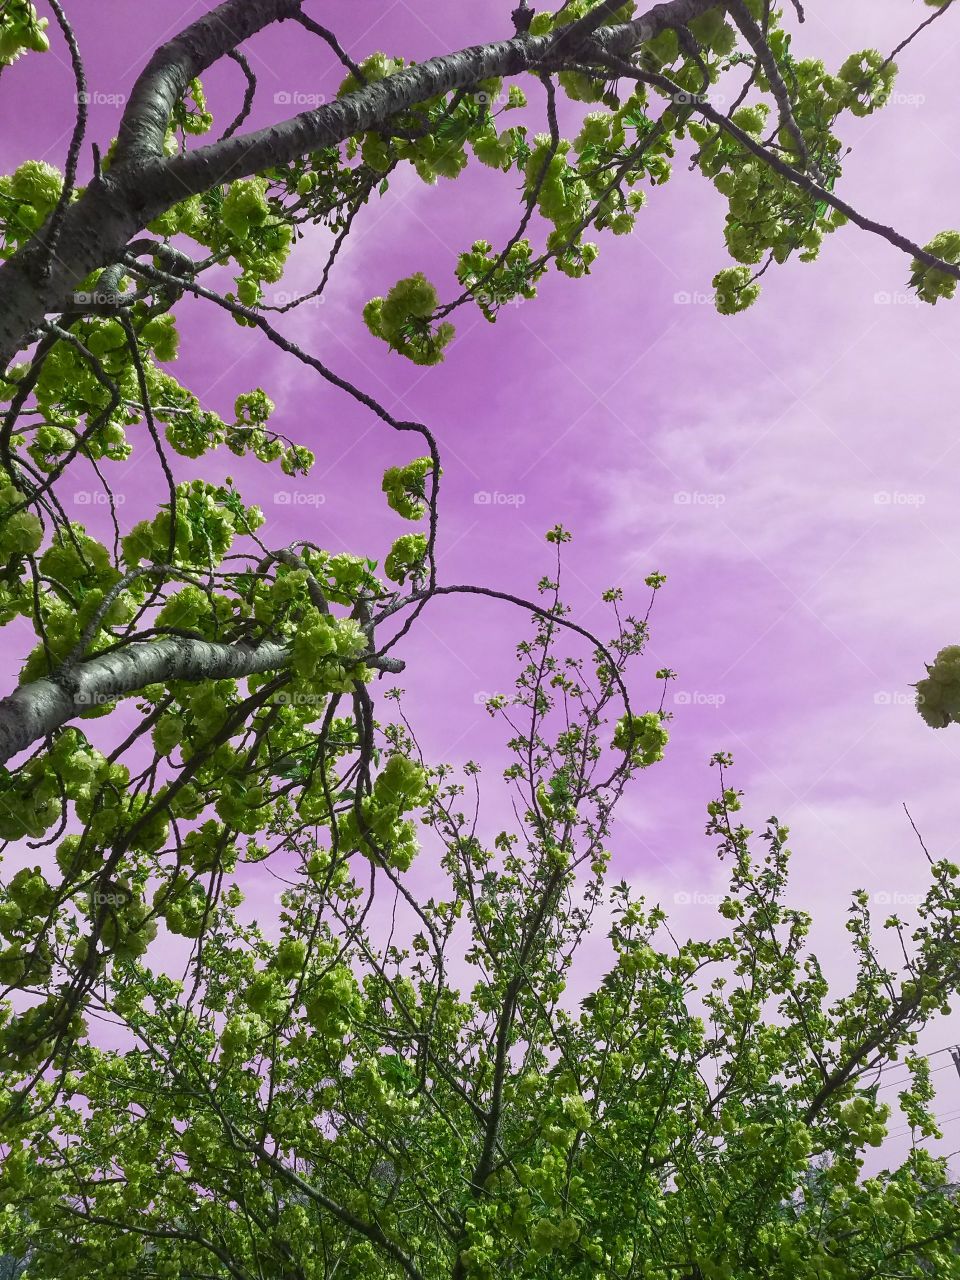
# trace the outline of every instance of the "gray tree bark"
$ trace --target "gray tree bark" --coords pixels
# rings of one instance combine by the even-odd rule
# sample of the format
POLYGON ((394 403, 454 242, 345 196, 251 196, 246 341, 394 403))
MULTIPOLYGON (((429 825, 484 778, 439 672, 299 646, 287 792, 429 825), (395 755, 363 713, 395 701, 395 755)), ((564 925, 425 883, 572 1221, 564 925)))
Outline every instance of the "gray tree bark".
MULTIPOLYGON (((0 701, 0 765, 86 711, 158 682, 239 679, 285 668, 291 656, 289 646, 266 640, 257 645, 209 642, 185 637, 171 637, 138 642, 68 667, 53 677, 28 682, 0 701)), ((368 653, 356 659, 375 670, 396 675, 404 670, 403 660, 368 653)))
POLYGON ((44 232, 0 267, 0 369, 6 368, 48 313, 62 310, 69 294, 86 275, 119 259, 126 244, 152 220, 178 202, 227 181, 257 173, 387 123, 392 117, 436 95, 467 87, 485 78, 514 75, 546 57, 561 56, 573 63, 586 53, 623 56, 667 28, 684 25, 716 5, 716 0, 669 0, 629 23, 593 29, 611 6, 607 5, 552 35, 534 38, 527 36, 480 45, 431 59, 311 111, 304 112, 275 125, 192 150, 183 156, 164 158, 161 145, 170 113, 191 80, 256 32, 298 13, 301 0, 227 0, 156 51, 135 84, 120 127, 117 152, 109 170, 93 182, 67 211, 50 271, 42 276, 37 267, 44 232))
POLYGON ((0 763, 4 763, 20 752, 86 711, 156 683, 240 678, 283 668, 289 660, 289 648, 269 641, 256 646, 216 643, 178 637, 136 643, 76 665, 57 677, 40 679, 21 686, 12 694, 0 700, 0 763))
MULTIPOLYGON (((622 0, 609 0, 585 17, 548 37, 519 36, 440 56, 275 125, 192 150, 183 156, 164 157, 163 140, 171 112, 193 79, 252 35, 299 12, 302 0, 226 0, 156 51, 135 84, 121 122, 117 148, 109 171, 96 178, 67 210, 51 264, 42 271, 44 231, 0 267, 0 371, 33 339, 48 313, 62 311, 76 285, 97 268, 113 265, 147 223, 186 197, 287 162, 309 152, 383 125, 420 102, 495 77, 516 75, 544 58, 576 60, 585 54, 627 57, 635 47, 667 28, 684 25, 716 5, 716 0, 667 0, 628 24, 601 26, 622 0)), ((243 677, 285 667, 290 651, 280 644, 229 645, 179 638, 140 642, 78 664, 56 677, 31 682, 0 701, 0 762, 5 762, 87 710, 157 682, 243 677)), ((403 664, 387 659, 372 664, 395 672, 403 664)))

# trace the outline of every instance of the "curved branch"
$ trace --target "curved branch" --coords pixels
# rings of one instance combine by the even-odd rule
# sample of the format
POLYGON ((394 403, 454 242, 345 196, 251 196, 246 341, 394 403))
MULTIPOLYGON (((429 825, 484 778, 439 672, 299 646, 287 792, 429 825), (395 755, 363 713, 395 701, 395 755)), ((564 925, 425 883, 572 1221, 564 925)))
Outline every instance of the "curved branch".
POLYGON ((190 81, 214 63, 234 50, 246 39, 276 22, 293 17, 299 12, 301 0, 226 0, 157 49, 135 83, 121 121, 112 167, 118 168, 161 157, 167 128, 173 109, 187 91, 190 81))
POLYGON ((240 66, 246 81, 246 85, 242 105, 237 115, 221 136, 221 141, 232 136, 245 122, 252 110, 257 89, 257 79, 246 57, 239 50, 233 50, 226 56, 240 66))
POLYGON ((84 66, 74 31, 63 9, 58 0, 48 0, 69 49, 76 88, 76 118, 66 158, 63 184, 59 198, 48 225, 43 243, 40 275, 45 277, 49 270, 50 259, 55 254, 66 210, 73 196, 76 182, 77 163, 86 130, 89 100, 84 66))

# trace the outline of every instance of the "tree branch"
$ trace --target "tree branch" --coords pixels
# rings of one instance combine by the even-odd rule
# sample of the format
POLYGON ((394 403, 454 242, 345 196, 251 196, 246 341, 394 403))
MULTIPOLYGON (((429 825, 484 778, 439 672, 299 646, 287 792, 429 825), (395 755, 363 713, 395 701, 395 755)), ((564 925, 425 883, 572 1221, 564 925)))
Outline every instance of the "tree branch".
POLYGON ((227 0, 157 50, 138 79, 124 113, 110 170, 92 181, 83 196, 66 209, 60 230, 59 251, 41 288, 31 276, 29 244, 0 266, 0 370, 6 367, 46 317, 90 272, 120 260, 125 245, 152 220, 183 199, 234 179, 259 173, 320 148, 336 145, 438 95, 468 87, 483 79, 513 75, 532 68, 562 47, 574 53, 629 55, 638 45, 713 8, 716 0, 668 0, 628 23, 591 31, 599 11, 594 11, 585 27, 578 22, 544 37, 525 36, 473 47, 426 61, 315 109, 252 133, 237 134, 178 156, 163 157, 163 141, 172 111, 193 78, 256 32, 299 13, 300 0, 227 0))
POLYGON ((293 17, 299 12, 301 0, 226 0, 157 49, 135 83, 121 121, 113 163, 116 168, 160 158, 163 154, 164 137, 173 109, 187 91, 190 81, 251 36, 278 21, 293 17))
MULTIPOLYGON (((290 659, 290 647, 268 640, 257 645, 217 643, 177 636, 151 642, 135 642, 79 664, 53 678, 40 679, 24 685, 0 701, 0 763, 4 763, 31 744, 47 736, 86 711, 124 695, 134 693, 150 684, 246 677, 284 668, 290 659)), ((403 669, 402 661, 369 655, 359 660, 375 669, 395 673, 403 669)))
POLYGON ((379 125, 423 101, 470 86, 488 78, 514 75, 534 68, 541 59, 580 52, 626 55, 667 28, 683 25, 715 6, 715 0, 668 0, 631 22, 596 31, 609 6, 593 12, 585 26, 578 21, 552 34, 533 38, 526 36, 475 46, 419 63, 350 94, 271 126, 168 159, 144 176, 151 217, 155 202, 202 192, 217 183, 248 176, 288 162, 305 153, 336 144, 379 125))

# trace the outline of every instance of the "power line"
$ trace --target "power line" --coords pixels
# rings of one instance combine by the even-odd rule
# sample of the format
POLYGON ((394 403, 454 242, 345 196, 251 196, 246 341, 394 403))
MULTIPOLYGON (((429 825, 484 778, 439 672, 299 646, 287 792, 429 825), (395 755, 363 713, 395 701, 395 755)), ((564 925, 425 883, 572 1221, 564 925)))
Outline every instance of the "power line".
MULTIPOLYGON (((949 1052, 952 1057, 952 1062, 929 1073, 934 1074, 938 1071, 946 1069, 951 1065, 955 1066, 960 1076, 960 1045, 947 1045, 917 1056, 928 1059, 949 1052)), ((878 1090, 911 1083, 912 1078, 909 1074, 900 1080, 888 1081, 878 1085, 878 1090)), ((905 1062, 894 1063, 892 1069, 906 1066, 905 1062)))
MULTIPOLYGON (((885 1089, 902 1086, 907 1086, 912 1083, 912 1077, 908 1076, 900 1080, 886 1082, 878 1086, 878 1091, 885 1089)), ((955 1064, 951 1062, 939 1067, 932 1069, 929 1074, 932 1075, 952 1068, 955 1064)))
MULTIPOLYGON (((933 1116, 934 1120, 938 1128, 957 1122, 960 1118, 960 1109, 955 1110, 942 1117, 933 1116)), ((907 1124, 887 1134, 887 1139, 902 1136, 910 1132, 914 1126, 907 1124)))

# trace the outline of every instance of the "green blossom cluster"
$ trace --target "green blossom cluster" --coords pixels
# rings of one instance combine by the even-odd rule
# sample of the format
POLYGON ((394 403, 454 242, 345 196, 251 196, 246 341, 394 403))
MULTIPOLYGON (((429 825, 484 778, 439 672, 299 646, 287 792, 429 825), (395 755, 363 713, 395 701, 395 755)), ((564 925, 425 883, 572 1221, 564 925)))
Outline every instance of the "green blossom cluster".
POLYGON ((360 851, 372 858, 385 861, 391 866, 402 871, 408 870, 419 849, 413 824, 402 815, 422 807, 429 796, 429 786, 426 772, 414 761, 398 753, 391 756, 375 780, 372 793, 361 801, 358 809, 351 809, 339 822, 339 841, 346 852, 360 851))
POLYGON ((444 350, 455 336, 454 326, 448 322, 434 323, 433 316, 438 307, 438 296, 435 288, 421 272, 397 282, 385 297, 373 298, 364 308, 364 320, 371 333, 385 341, 394 350, 420 365, 434 365, 442 362, 444 350))
MULTIPOLYGON (((20 165, 12 175, 0 177, 0 259, 8 258, 40 229, 55 207, 62 193, 63 181, 61 172, 43 160, 29 160, 20 165)), ((4 24, 9 22, 8 11, 0 15, 0 50, 5 35, 4 24)), ((0 66, 5 62, 0 51, 0 66)))
MULTIPOLYGON (((940 298, 951 299, 956 295, 957 279, 935 266, 932 267, 915 259, 912 263, 912 272, 909 283, 917 292, 921 300, 934 305, 940 298)), ((951 264, 960 263, 960 232, 951 230, 938 233, 924 248, 930 253, 951 264)))
POLYGON ((426 512, 426 480, 433 470, 433 459, 427 456, 415 459, 405 466, 389 468, 384 475, 382 483, 382 490, 387 496, 388 505, 404 518, 413 521, 421 519, 426 512))
POLYGON ((401 585, 410 577, 417 579, 423 575, 428 547, 427 537, 423 534, 406 534, 395 540, 384 564, 384 572, 391 581, 401 585))
POLYGON ((926 723, 935 728, 945 727, 952 722, 960 722, 960 646, 952 645, 940 650, 932 664, 927 664, 927 676, 916 684, 916 707, 926 723))
POLYGON ((48 18, 39 18, 34 4, 29 0, 9 0, 0 13, 0 66, 8 65, 27 51, 46 52, 49 48, 49 40, 45 33, 48 25, 48 18))
POLYGON ((517 299, 531 299, 537 296, 536 282, 546 269, 532 267, 533 248, 529 239, 520 239, 509 248, 502 262, 499 255, 494 255, 491 243, 484 240, 475 241, 470 251, 460 255, 456 271, 457 280, 469 290, 485 318, 491 322, 495 322, 498 311, 505 305, 517 299))
POLYGON ((662 759, 669 734, 659 713, 650 712, 637 716, 624 715, 619 721, 614 734, 613 743, 614 747, 630 754, 631 759, 637 764, 646 767, 662 759))
POLYGON ((263 513, 258 506, 245 507, 233 489, 197 480, 176 485, 176 503, 164 506, 152 521, 140 521, 122 540, 124 559, 133 568, 145 561, 169 562, 171 555, 174 562, 185 567, 212 568, 227 554, 237 533, 251 533, 264 523, 263 513))

